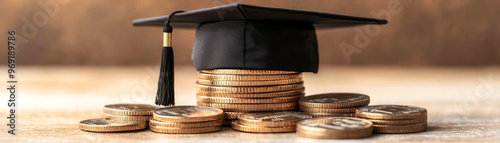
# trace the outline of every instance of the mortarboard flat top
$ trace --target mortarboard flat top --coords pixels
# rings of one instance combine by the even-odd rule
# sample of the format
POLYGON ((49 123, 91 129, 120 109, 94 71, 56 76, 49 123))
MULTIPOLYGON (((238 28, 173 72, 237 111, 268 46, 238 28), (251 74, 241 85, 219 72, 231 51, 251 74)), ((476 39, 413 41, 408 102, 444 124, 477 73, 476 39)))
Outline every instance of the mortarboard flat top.
MULTIPOLYGON (((351 26, 367 24, 387 24, 386 20, 341 15, 319 12, 299 10, 279 8, 264 7, 235 3, 237 4, 232 4, 184 12, 176 14, 174 18, 171 21, 173 27, 185 27, 190 28, 197 27, 199 23, 214 22, 230 20, 276 20, 299 21, 305 21, 313 23, 316 28, 323 28, 336 27, 351 26)), ((134 20, 132 25, 139 26, 164 26, 165 22, 169 15, 135 20, 134 20)))
MULTIPOLYGON (((386 24, 387 20, 357 17, 325 13, 299 10, 253 6, 244 4, 232 4, 215 7, 178 13, 176 13, 170 20, 169 26, 178 27, 196 28, 196 38, 193 49, 192 56, 192 60, 196 70, 226 69, 241 69, 274 70, 305 72, 317 72, 319 66, 318 47, 315 28, 333 28, 362 25, 365 24, 386 24)), ((134 20, 132 25, 139 26, 164 26, 168 16, 156 17, 134 20)))

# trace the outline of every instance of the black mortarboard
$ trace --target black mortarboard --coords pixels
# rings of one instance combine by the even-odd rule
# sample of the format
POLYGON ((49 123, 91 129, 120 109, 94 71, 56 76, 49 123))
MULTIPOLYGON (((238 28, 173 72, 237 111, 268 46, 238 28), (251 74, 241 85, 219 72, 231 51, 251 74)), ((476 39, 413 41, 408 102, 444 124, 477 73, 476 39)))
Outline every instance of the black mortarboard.
POLYGON ((196 70, 226 69, 241 69, 274 70, 305 72, 317 72, 319 63, 318 52, 318 46, 315 32, 315 28, 334 28, 352 26, 367 24, 387 24, 386 20, 357 17, 309 11, 254 6, 243 4, 232 4, 221 6, 184 12, 178 11, 166 16, 155 17, 136 20, 132 21, 134 26, 164 26, 165 39, 162 59, 162 70, 160 74, 158 93, 156 103, 163 105, 173 105, 173 61, 170 35, 173 27, 196 28, 196 38, 193 49, 192 56, 192 60, 196 70))

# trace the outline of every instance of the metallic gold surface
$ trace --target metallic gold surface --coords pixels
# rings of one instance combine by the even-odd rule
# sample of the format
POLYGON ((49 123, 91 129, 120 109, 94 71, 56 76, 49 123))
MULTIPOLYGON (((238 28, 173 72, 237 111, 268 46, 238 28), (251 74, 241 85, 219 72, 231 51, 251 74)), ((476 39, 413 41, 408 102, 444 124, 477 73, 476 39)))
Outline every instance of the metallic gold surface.
POLYGON ((110 105, 105 105, 103 109, 104 113, 112 114, 117 115, 152 115, 154 110, 158 107, 158 106, 146 104, 108 104, 110 105))
POLYGON ((427 120, 426 116, 425 118, 411 119, 406 119, 392 120, 388 120, 372 119, 366 119, 369 120, 375 125, 402 125, 415 124, 422 123, 427 121, 427 120))
POLYGON ((295 132, 296 130, 296 126, 288 126, 272 127, 254 126, 243 125, 238 123, 238 121, 233 121, 231 127, 236 130, 241 131, 247 132, 262 133, 270 133, 289 132, 295 132))
POLYGON ((213 86, 209 86, 197 84, 196 89, 198 93, 261 93, 274 92, 285 91, 296 90, 304 88, 303 83, 297 83, 295 84, 284 85, 270 86, 266 86, 246 87, 231 87, 213 86))
POLYGON ((303 88, 300 89, 288 91, 273 92, 267 93, 218 93, 210 92, 204 93, 198 92, 197 95, 204 96, 217 97, 221 97, 240 98, 265 98, 280 97, 298 95, 303 95, 305 89, 303 88))
POLYGON ((199 73, 198 76, 199 79, 212 80, 231 81, 254 81, 261 80, 265 81, 272 80, 294 79, 298 79, 302 77, 302 74, 292 74, 272 75, 221 75, 211 74, 199 73))
POLYGON ((225 121, 227 119, 236 119, 241 115, 248 113, 249 112, 224 112, 224 117, 225 121))
POLYGON ((233 98, 221 97, 217 97, 203 96, 197 95, 197 100, 198 102, 211 103, 278 103, 295 102, 301 97, 304 95, 299 95, 284 97, 264 98, 254 98, 256 99, 248 98, 233 98))
POLYGON ((295 78, 293 79, 273 80, 260 80, 262 81, 257 80, 253 81, 254 80, 242 81, 234 81, 216 80, 212 80, 198 79, 197 84, 213 86, 264 86, 279 85, 283 85, 290 84, 299 83, 303 82, 302 78, 295 78))
POLYGON ((303 107, 318 108, 339 108, 352 107, 361 106, 369 104, 370 100, 369 96, 363 94, 351 93, 325 93, 327 94, 322 94, 307 96, 304 97, 299 100, 299 105, 303 107))
POLYGON ((373 124, 369 121, 364 119, 349 117, 323 117, 319 118, 315 118, 303 120, 298 122, 297 127, 297 134, 302 137, 311 138, 337 139, 360 138, 371 136, 373 131, 373 124))
POLYGON ((366 138, 372 136, 373 132, 373 127, 370 127, 371 129, 356 131, 352 131, 332 132, 326 132, 310 131, 299 128, 297 128, 297 135, 300 137, 318 139, 351 139, 366 138))
POLYGON ((148 115, 140 116, 133 116, 119 115, 109 114, 105 113, 105 114, 108 119, 115 120, 132 121, 149 121, 149 118, 152 117, 148 115))
POLYGON ((239 124, 250 126, 260 126, 271 127, 290 126, 296 126, 297 122, 301 120, 312 118, 312 116, 306 113, 301 112, 289 111, 285 111, 283 112, 273 112, 253 113, 249 113, 239 116, 238 121, 239 124))
POLYGON ((189 122, 185 123, 175 122, 162 122, 152 119, 151 119, 149 123, 150 125, 162 127, 177 128, 190 128, 205 127, 216 126, 220 126, 223 124, 223 120, 221 119, 212 121, 200 122, 189 122))
POLYGON ((309 114, 313 117, 315 118, 320 117, 356 117, 356 114, 354 113, 307 113, 309 114))
POLYGON ((412 133, 426 131, 427 129, 427 122, 423 122, 423 123, 414 124, 402 125, 373 125, 374 129, 374 132, 379 133, 412 133))
POLYGON ((373 119, 417 119, 426 118, 427 116, 427 112, 425 108, 417 107, 413 106, 399 105, 375 105, 373 106, 369 106, 358 108, 356 111, 356 115, 357 117, 373 119))
POLYGON ((200 106, 206 106, 218 108, 228 112, 236 112, 255 111, 277 111, 290 110, 294 110, 298 109, 297 102, 281 103, 258 104, 233 104, 213 103, 208 103, 198 102, 196 103, 200 106))
POLYGON ((147 123, 142 121, 129 121, 113 120, 101 118, 99 119, 92 119, 84 120, 79 123, 79 127, 81 130, 95 132, 113 132, 128 131, 144 129, 147 127, 147 123))
POLYGON ((231 75, 268 75, 285 74, 298 74, 298 72, 291 71, 287 71, 269 70, 254 70, 236 69, 215 69, 213 70, 201 70, 198 72, 203 73, 212 74, 231 75))
POLYGON ((317 113, 353 113, 355 112, 357 108, 361 108, 360 107, 340 108, 314 108, 304 107, 300 107, 300 110, 304 112, 317 113))
POLYGON ((154 111, 153 118, 155 120, 163 122, 202 122, 209 121, 218 120, 223 118, 223 111, 220 109, 211 107, 197 106, 176 106, 172 107, 160 108, 154 111))
POLYGON ((170 33, 164 32, 163 35, 163 47, 172 47, 172 33, 170 33))
POLYGON ((160 133, 164 133, 181 134, 188 134, 201 133, 214 132, 222 130, 222 126, 201 127, 195 128, 171 128, 156 126, 150 124, 149 129, 154 132, 160 133))

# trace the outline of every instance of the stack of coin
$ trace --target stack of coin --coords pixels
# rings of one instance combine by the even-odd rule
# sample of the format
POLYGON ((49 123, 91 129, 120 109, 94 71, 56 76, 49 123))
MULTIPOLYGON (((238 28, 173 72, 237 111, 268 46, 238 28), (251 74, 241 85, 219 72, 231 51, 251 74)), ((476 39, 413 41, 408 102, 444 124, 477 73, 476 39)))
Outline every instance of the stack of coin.
POLYGON ((143 129, 147 127, 147 122, 152 115, 157 106, 146 104, 111 104, 104 106, 103 110, 107 118, 103 118, 91 119, 81 121, 79 125, 80 129, 85 131, 100 132, 112 132, 127 131, 138 130, 143 129))
POLYGON ((355 117, 355 113, 356 109, 365 106, 369 104, 370 100, 369 96, 363 94, 351 93, 327 93, 325 94, 321 94, 313 95, 302 97, 299 101, 300 110, 308 113, 315 117, 355 117))
POLYGON ((427 130, 427 112, 425 108, 411 106, 397 105, 376 105, 374 106, 368 106, 360 108, 356 110, 356 116, 362 118, 369 120, 374 123, 374 132, 381 133, 406 133, 421 132, 427 130))
POLYGON ((238 120, 232 121, 232 128, 236 130, 247 132, 269 133, 282 132, 295 132, 296 128, 297 122, 302 120, 311 118, 311 116, 302 112, 287 111, 283 112, 278 112, 256 113, 250 113, 244 114, 238 117, 238 120))
POLYGON ((290 71, 260 70, 221 69, 214 70, 202 70, 199 72, 197 84, 197 104, 201 106, 207 106, 219 108, 226 112, 225 119, 226 119, 225 123, 228 124, 239 116, 245 112, 258 111, 276 111, 297 110, 298 107, 297 100, 304 95, 304 87, 301 73, 290 71))
POLYGON ((149 129, 154 132, 163 133, 174 133, 178 134, 187 133, 202 133, 219 131, 222 129, 223 117, 223 110, 211 107, 199 106, 173 106, 175 107, 160 108, 154 111, 153 116, 149 123, 149 129))
POLYGON ((112 120, 133 121, 149 121, 153 113, 153 112, 157 107, 157 106, 146 104, 110 104, 104 106, 103 110, 107 118, 112 120))
POLYGON ((324 139, 348 139, 363 138, 371 136, 373 132, 373 125, 370 121, 363 119, 351 117, 321 117, 317 118, 308 119, 298 122, 297 128, 297 132, 298 136, 307 138, 324 139))

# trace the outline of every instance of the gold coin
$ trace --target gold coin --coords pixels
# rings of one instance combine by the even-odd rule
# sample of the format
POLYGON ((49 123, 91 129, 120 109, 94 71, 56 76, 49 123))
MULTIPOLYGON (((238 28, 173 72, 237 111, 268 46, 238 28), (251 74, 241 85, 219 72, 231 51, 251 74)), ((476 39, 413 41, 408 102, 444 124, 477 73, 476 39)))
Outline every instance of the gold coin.
POLYGON ((346 131, 341 133, 321 132, 304 130, 299 128, 297 128, 297 134, 299 137, 317 139, 352 139, 365 138, 370 137, 373 133, 374 132, 369 130, 359 131, 346 131))
POLYGON ((295 132, 296 130, 296 126, 287 126, 273 127, 255 126, 251 126, 239 124, 237 120, 236 120, 232 122, 232 126, 231 127, 235 130, 247 132, 262 133, 270 133, 287 132, 295 132))
POLYGON ((236 119, 241 115, 248 113, 249 112, 224 112, 224 119, 236 119))
POLYGON ((112 114, 117 115, 152 115, 154 110, 158 107, 154 105, 144 104, 108 104, 110 105, 105 105, 103 109, 104 113, 112 114))
POLYGON ((303 82, 302 78, 298 78, 294 79, 290 79, 276 80, 272 80, 252 81, 232 81, 214 80, 210 80, 198 79, 197 84, 212 86, 265 86, 280 85, 284 85, 297 83, 301 83, 303 82))
POLYGON ((299 72, 292 71, 288 71, 270 70, 252 70, 234 69, 216 69, 212 70, 200 70, 200 73, 216 74, 231 75, 268 75, 285 74, 296 74, 299 72))
POLYGON ((204 96, 217 97, 221 97, 240 98, 264 98, 281 97, 297 95, 303 95, 304 93, 304 88, 302 88, 300 89, 288 91, 273 92, 265 93, 248 93, 244 94, 228 93, 220 93, 208 92, 206 93, 198 92, 197 95, 204 96))
POLYGON ((294 79, 298 79, 302 77, 302 74, 291 74, 271 75, 221 75, 211 74, 199 73, 198 76, 199 79, 212 80, 231 81, 247 81, 266 80, 264 81, 273 80, 294 79))
POLYGON ((427 120, 426 116, 425 118, 411 119, 407 119, 391 120, 387 120, 371 119, 366 119, 369 120, 375 125, 402 125, 415 124, 422 123, 427 121, 427 120))
POLYGON ((202 106, 206 106, 218 108, 228 112, 236 112, 255 111, 276 111, 291 110, 295 110, 299 107, 297 107, 297 102, 282 103, 278 103, 258 104, 233 104, 213 103, 209 103, 197 102, 198 105, 202 106))
POLYGON ((181 134, 188 134, 199 133, 203 133, 214 132, 222 130, 222 126, 214 126, 206 127, 188 128, 175 128, 165 127, 155 126, 150 124, 149 129, 154 132, 160 133, 164 133, 181 134))
POLYGON ((356 117, 356 114, 354 113, 307 113, 309 114, 313 117, 315 118, 318 117, 356 117))
POLYGON ((197 106, 176 106, 172 107, 160 108, 154 111, 153 118, 155 120, 163 122, 200 122, 218 120, 223 118, 223 111, 220 109, 215 108, 211 107, 197 106))
POLYGON ((250 98, 235 98, 219 97, 215 97, 203 96, 197 95, 197 100, 198 102, 211 103, 280 103, 291 102, 295 102, 303 95, 299 95, 284 97, 264 98, 258 98, 254 99, 250 98))
POLYGON ((297 122, 301 120, 312 118, 309 114, 301 112, 287 111, 283 111, 285 112, 274 112, 254 113, 250 113, 244 114, 238 117, 238 123, 243 125, 252 126, 260 126, 270 127, 291 126, 296 126, 297 122))
POLYGON ((363 94, 351 93, 328 93, 324 94, 321 94, 313 95, 302 97, 299 101, 299 105, 303 107, 318 108, 339 108, 352 107, 361 106, 369 104, 370 100, 369 96, 363 94))
POLYGON ((404 125, 373 125, 374 129, 374 132, 381 133, 412 133, 426 131, 427 127, 427 122, 423 122, 423 123, 414 124, 404 125))
POLYGON ((356 115, 357 117, 373 119, 418 119, 423 118, 427 116, 427 112, 425 108, 417 107, 413 106, 397 105, 376 105, 374 106, 369 106, 358 108, 356 111, 356 115))
POLYGON ((149 121, 149 118, 152 117, 148 115, 144 116, 129 116, 119 115, 109 114, 105 113, 105 114, 108 119, 115 120, 132 121, 149 121))
POLYGON ((353 113, 355 112, 357 108, 361 108, 360 107, 344 108, 314 108, 304 107, 300 107, 300 110, 304 112, 319 113, 353 113))
POLYGON ((162 127, 179 128, 193 128, 202 127, 217 126, 221 126, 223 123, 223 119, 216 120, 212 121, 200 122, 189 122, 185 123, 175 122, 162 122, 152 119, 151 119, 149 123, 150 125, 162 127))
POLYGON ((213 86, 209 86, 197 84, 196 88, 199 94, 200 93, 206 93, 210 92, 221 93, 260 93, 273 92, 284 91, 295 90, 299 89, 304 88, 303 83, 299 83, 295 84, 284 85, 272 86, 265 86, 245 87, 229 87, 213 86))
POLYGON ((79 127, 81 130, 95 132, 113 132, 128 131, 144 129, 147 127, 147 123, 142 121, 129 121, 113 120, 102 118, 98 118, 100 119, 92 119, 84 120, 79 123, 79 127))
POLYGON ((362 138, 371 136, 373 131, 373 126, 372 122, 364 119, 349 117, 323 117, 319 118, 315 118, 303 120, 298 122, 297 127, 297 134, 302 137, 311 138, 338 139, 362 138))

